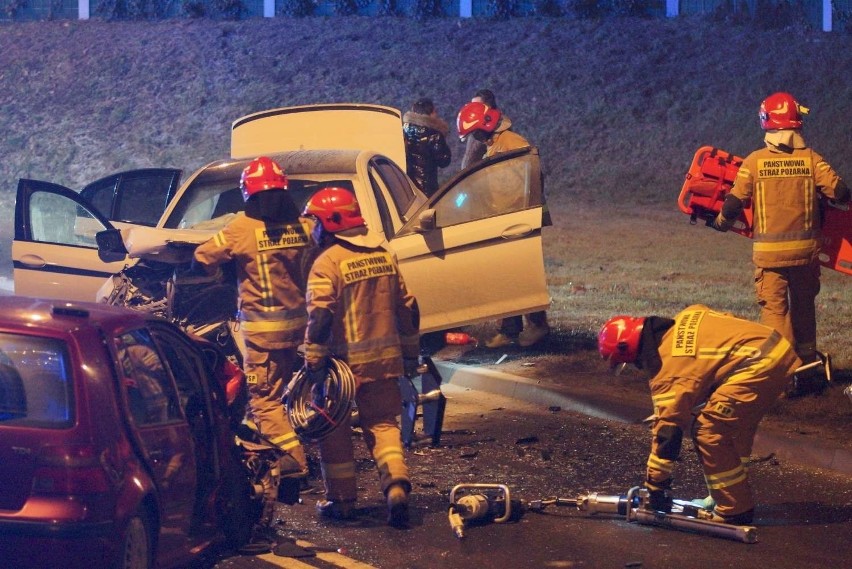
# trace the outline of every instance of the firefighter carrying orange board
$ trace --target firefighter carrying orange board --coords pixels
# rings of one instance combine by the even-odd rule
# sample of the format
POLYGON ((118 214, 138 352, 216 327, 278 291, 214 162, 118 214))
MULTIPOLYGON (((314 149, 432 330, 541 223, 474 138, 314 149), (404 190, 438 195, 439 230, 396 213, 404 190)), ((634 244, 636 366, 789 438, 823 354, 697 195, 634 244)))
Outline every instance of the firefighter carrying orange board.
MULTIPOLYGON (((693 224, 700 218, 710 227, 720 212, 726 197, 731 189, 744 159, 717 148, 703 145, 695 154, 678 198, 679 209, 690 217, 693 224)), ((828 198, 820 198, 819 205, 822 217, 822 243, 819 255, 820 264, 829 269, 852 275, 852 207, 849 202, 842 204, 828 198)), ((754 213, 750 200, 745 203, 740 217, 736 219, 729 231, 751 238, 754 213)))
POLYGON ((809 111, 788 93, 778 91, 762 101, 758 112, 765 145, 742 159, 720 151, 700 149, 688 174, 679 199, 680 207, 695 219, 700 216, 712 227, 720 231, 734 230, 753 239, 754 281, 761 323, 775 329, 792 343, 805 368, 809 368, 818 361, 825 363, 826 377, 830 377, 828 358, 817 351, 815 299, 820 289, 820 269, 822 265, 852 275, 852 217, 848 205, 850 194, 848 186, 823 157, 807 145, 802 134, 803 118, 809 111))

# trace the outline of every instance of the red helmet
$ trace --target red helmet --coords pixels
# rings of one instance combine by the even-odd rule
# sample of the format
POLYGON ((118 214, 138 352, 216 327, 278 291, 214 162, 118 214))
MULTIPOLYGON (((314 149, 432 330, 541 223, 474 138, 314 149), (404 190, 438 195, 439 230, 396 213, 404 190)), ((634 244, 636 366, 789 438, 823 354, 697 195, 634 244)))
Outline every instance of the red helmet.
POLYGON ((276 189, 287 190, 288 186, 288 179, 283 169, 273 160, 265 156, 261 156, 253 160, 246 166, 241 175, 240 186, 244 201, 248 201, 251 196, 263 191, 276 189))
POLYGON ((598 341, 599 352, 603 358, 609 361, 611 365, 634 362, 638 357, 640 338, 645 319, 644 317, 621 316, 611 317, 603 326, 599 332, 598 341))
POLYGON ((491 108, 481 102, 469 102, 460 110, 457 119, 457 129, 460 136, 463 137, 478 129, 488 133, 494 132, 498 124, 501 117, 501 112, 497 109, 491 108))
POLYGON ((310 215, 315 216, 321 223, 325 231, 333 233, 365 225, 358 202, 352 192, 346 189, 338 187, 327 187, 317 191, 307 202, 303 212, 305 216, 310 215))
POLYGON ((809 109, 800 105, 791 94, 784 92, 779 92, 771 95, 762 102, 759 111, 759 115, 761 127, 765 130, 790 129, 799 129, 803 127, 802 115, 807 114, 809 109))

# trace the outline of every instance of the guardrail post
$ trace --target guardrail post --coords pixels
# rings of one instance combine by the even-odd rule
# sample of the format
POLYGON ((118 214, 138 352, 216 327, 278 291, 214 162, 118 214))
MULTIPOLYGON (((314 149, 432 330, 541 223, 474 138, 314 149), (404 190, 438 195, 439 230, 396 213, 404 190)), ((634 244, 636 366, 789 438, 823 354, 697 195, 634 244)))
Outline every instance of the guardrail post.
POLYGON ((832 0, 823 0, 822 3, 823 12, 822 16, 822 28, 824 32, 832 32, 832 0))
POLYGON ((666 18, 676 18, 679 14, 679 0, 666 0, 666 18))
POLYGON ((83 20, 88 20, 90 17, 90 5, 89 0, 78 0, 78 19, 83 20))
POLYGON ((472 0, 460 0, 459 8, 460 12, 460 18, 468 18, 472 17, 472 0))
POLYGON ((275 0, 263 0, 263 17, 267 18, 271 18, 275 16, 275 0))

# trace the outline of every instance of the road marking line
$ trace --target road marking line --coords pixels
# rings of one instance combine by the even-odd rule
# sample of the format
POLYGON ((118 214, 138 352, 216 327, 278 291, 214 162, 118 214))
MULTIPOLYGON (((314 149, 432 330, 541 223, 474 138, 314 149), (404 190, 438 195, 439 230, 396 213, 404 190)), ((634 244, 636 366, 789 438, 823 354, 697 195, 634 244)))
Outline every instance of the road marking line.
POLYGON ((267 553, 260 555, 255 555, 254 557, 282 568, 289 569, 317 569, 314 565, 304 563, 295 558, 278 556, 272 553, 267 553))
MULTIPOLYGON (((336 552, 320 551, 316 551, 316 558, 324 562, 331 564, 335 567, 342 569, 377 569, 376 567, 356 560, 336 552)), ((287 569, 316 569, 316 566, 303 562, 296 558, 278 556, 273 553, 252 556, 253 557, 280 567, 287 569)), ((317 547, 315 544, 301 540, 297 540, 295 544, 306 549, 310 549, 317 547)))

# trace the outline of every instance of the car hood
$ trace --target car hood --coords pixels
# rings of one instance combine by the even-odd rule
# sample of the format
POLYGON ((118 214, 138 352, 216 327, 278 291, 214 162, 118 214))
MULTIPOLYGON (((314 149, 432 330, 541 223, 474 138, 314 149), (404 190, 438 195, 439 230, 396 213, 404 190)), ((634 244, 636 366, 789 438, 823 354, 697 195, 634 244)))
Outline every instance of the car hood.
MULTIPOLYGON (((132 226, 121 229, 121 236, 130 258, 161 261, 160 262, 177 264, 189 262, 197 245, 207 240, 215 234, 219 227, 214 227, 202 229, 175 229, 155 228, 143 226, 132 226)), ((227 221, 219 218, 223 226, 227 221)))
POLYGON ((295 150, 330 150, 334 149, 373 150, 390 158, 405 171, 406 161, 401 112, 391 107, 368 104, 322 104, 272 109, 244 116, 233 122, 231 134, 231 158, 251 158, 256 156, 295 150))

